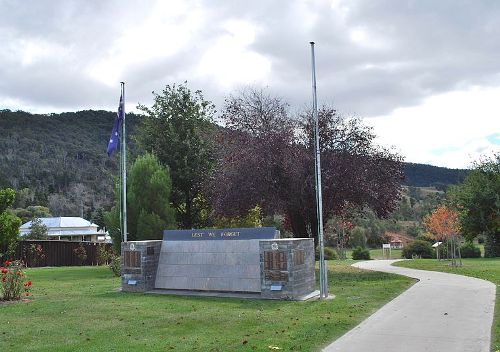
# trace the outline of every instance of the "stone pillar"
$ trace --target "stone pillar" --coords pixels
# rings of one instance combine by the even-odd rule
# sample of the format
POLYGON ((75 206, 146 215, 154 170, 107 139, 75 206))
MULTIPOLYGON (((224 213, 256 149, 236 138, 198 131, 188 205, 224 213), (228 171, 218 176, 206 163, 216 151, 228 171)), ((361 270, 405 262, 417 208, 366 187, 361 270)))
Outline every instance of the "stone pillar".
POLYGON ((315 291, 315 270, 314 243, 313 239, 297 238, 299 239, 288 239, 260 240, 261 291, 261 297, 271 299, 282 299, 299 300, 315 291))
POLYGON ((160 240, 151 240, 149 241, 132 241, 121 244, 121 271, 122 291, 129 292, 146 292, 154 289, 158 264, 162 241, 160 240))

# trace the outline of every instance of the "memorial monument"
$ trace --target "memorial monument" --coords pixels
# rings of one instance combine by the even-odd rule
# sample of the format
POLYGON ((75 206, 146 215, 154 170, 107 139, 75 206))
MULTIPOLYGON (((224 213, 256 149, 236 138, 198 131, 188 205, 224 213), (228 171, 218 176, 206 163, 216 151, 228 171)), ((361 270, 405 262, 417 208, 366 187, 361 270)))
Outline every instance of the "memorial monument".
POLYGON ((220 296, 233 296, 238 293, 243 294, 252 294, 255 298, 275 299, 304 300, 315 296, 315 264, 313 239, 302 238, 298 239, 280 239, 278 231, 273 227, 256 228, 169 230, 164 231, 163 240, 122 242, 122 292, 165 292, 175 294, 197 292, 201 294, 215 292, 220 296))

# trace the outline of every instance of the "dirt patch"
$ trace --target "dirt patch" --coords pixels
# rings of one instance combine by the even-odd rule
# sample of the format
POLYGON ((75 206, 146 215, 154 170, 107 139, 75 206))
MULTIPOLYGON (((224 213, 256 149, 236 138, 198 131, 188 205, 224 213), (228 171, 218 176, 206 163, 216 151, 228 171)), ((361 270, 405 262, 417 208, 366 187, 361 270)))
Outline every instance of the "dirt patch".
POLYGON ((31 302, 31 300, 26 298, 22 298, 24 299, 8 301, 0 300, 0 307, 13 304, 27 303, 31 302))

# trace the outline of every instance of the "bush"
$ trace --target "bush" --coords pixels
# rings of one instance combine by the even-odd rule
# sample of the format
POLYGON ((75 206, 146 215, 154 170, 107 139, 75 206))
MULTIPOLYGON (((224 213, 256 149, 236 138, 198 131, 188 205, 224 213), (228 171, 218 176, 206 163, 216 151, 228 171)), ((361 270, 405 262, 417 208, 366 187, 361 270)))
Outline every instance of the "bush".
POLYGON ((15 300, 20 300, 23 288, 27 297, 32 284, 31 280, 26 281, 26 278, 23 270, 25 265, 20 261, 4 261, 4 267, 0 266, 0 274, 1 278, 0 283, 0 287, 1 299, 8 301, 15 300))
POLYGON ((105 265, 109 264, 110 259, 112 254, 106 249, 106 245, 102 243, 99 243, 97 246, 97 264, 100 265, 105 265))
POLYGON ((479 247, 475 246, 474 245, 473 243, 469 242, 460 247, 461 255, 462 258, 480 258, 481 256, 481 252, 479 247))
POLYGON ((117 255, 112 254, 111 256, 111 260, 109 266, 114 275, 118 277, 121 276, 121 257, 117 255))
MULTIPOLYGON (((336 251, 333 248, 329 247, 324 247, 324 254, 325 260, 333 260, 338 259, 336 251)), ((320 259, 319 248, 318 246, 315 251, 315 259, 318 260, 320 259)))
POLYGON ((31 260, 32 266, 32 267, 36 267, 43 263, 44 262, 46 258, 46 254, 43 249, 42 245, 38 244, 30 244, 28 251, 31 260))
POLYGON ((81 242, 78 247, 73 250, 74 253, 78 260, 81 266, 82 265, 85 263, 85 262, 87 258, 87 253, 85 248, 83 244, 81 242))
POLYGON ((416 257, 423 258, 433 258, 433 249, 430 243, 425 241, 420 240, 416 240, 404 246, 402 253, 402 257, 407 259, 411 259, 416 257))
POLYGON ((367 260, 371 259, 369 250, 358 246, 352 252, 352 259, 355 260, 367 260))

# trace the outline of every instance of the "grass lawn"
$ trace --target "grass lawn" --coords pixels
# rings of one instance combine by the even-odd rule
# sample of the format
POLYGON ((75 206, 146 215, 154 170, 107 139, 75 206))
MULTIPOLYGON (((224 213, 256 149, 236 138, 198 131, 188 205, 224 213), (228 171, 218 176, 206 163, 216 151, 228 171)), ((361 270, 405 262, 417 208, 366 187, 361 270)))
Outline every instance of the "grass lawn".
POLYGON ((344 262, 334 261, 328 262, 330 291, 337 296, 334 300, 305 302, 274 301, 133 294, 117 292, 119 282, 106 267, 76 267, 28 269, 28 275, 33 281, 33 298, 32 302, 0 305, 0 351, 235 351, 269 351, 273 345, 287 351, 306 351, 317 350, 346 332, 385 303, 411 285, 413 281, 405 277, 382 273, 363 271, 349 266, 354 262, 349 260, 344 262))
POLYGON ((463 267, 454 268, 450 266, 448 261, 440 261, 433 259, 424 259, 403 261, 395 263, 394 265, 403 267, 451 273, 474 277, 490 281, 497 284, 495 314, 492 336, 492 351, 500 351, 500 266, 500 258, 476 258, 474 259, 463 259, 463 267))
MULTIPOLYGON (((402 251, 401 249, 393 249, 392 248, 390 257, 388 258, 387 253, 385 257, 384 258, 383 251, 380 247, 380 249, 369 249, 370 254, 370 258, 373 259, 401 259, 401 255, 402 251)), ((346 252, 347 258, 352 259, 352 249, 348 249, 346 252)))

